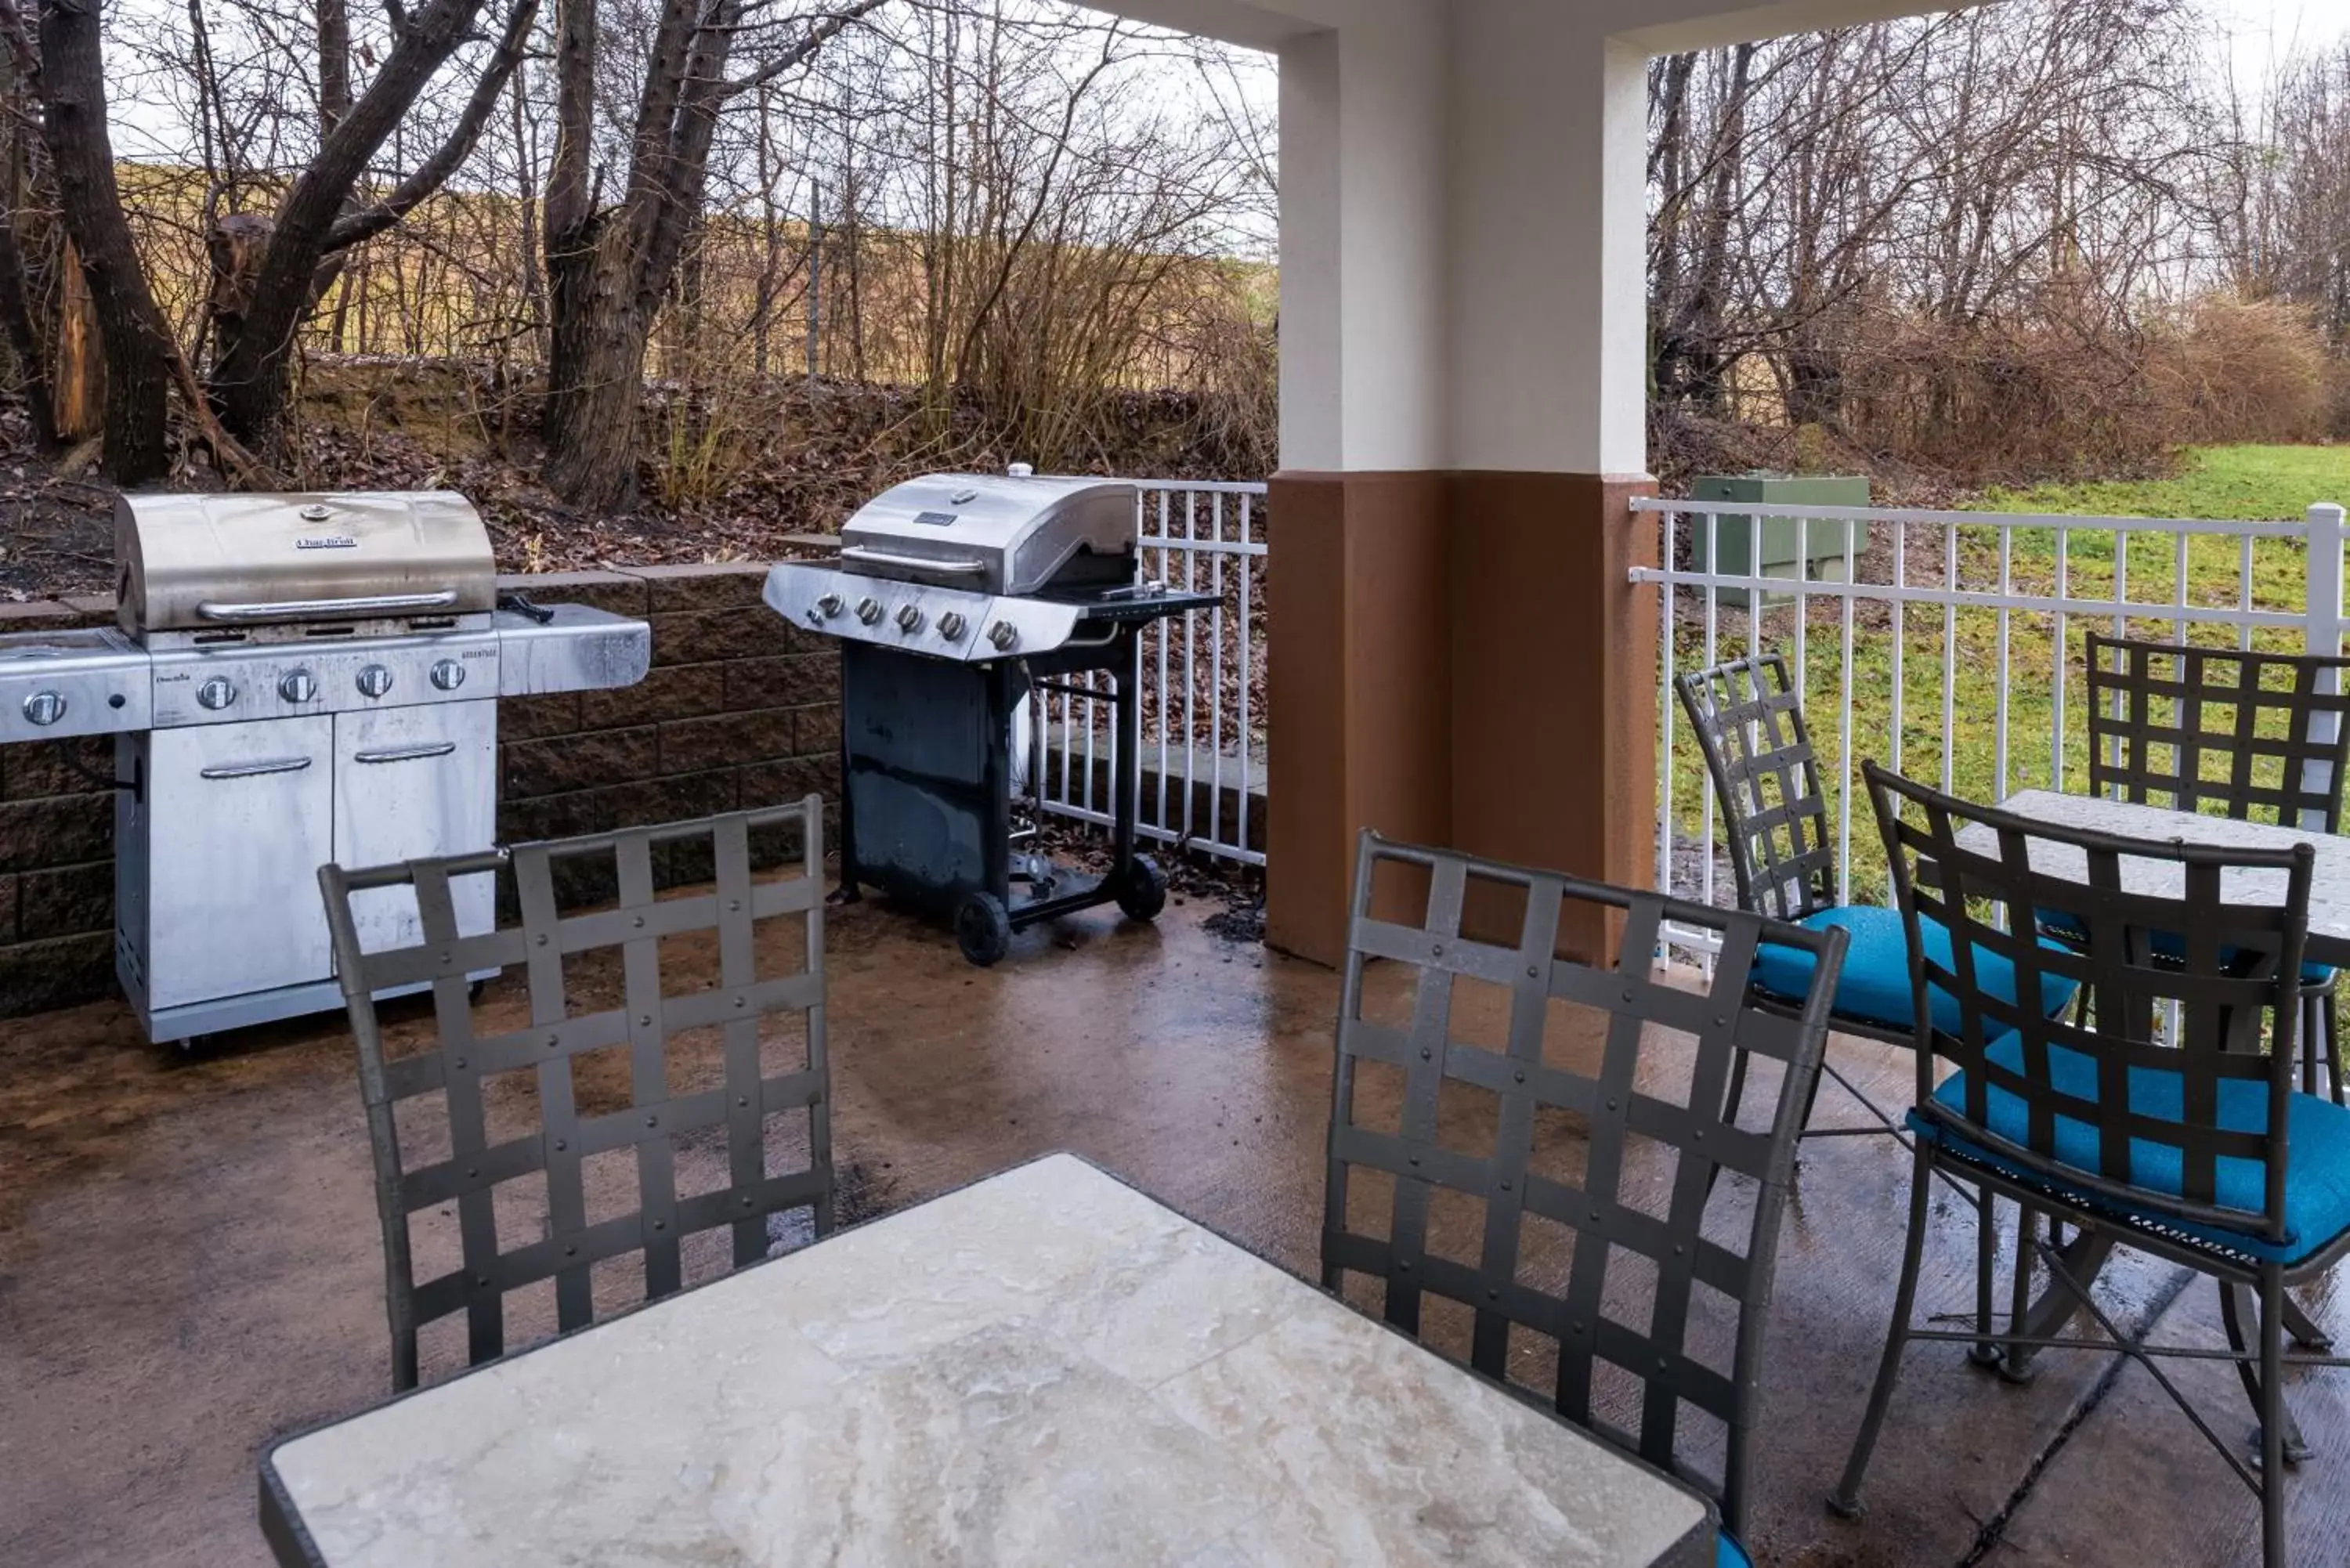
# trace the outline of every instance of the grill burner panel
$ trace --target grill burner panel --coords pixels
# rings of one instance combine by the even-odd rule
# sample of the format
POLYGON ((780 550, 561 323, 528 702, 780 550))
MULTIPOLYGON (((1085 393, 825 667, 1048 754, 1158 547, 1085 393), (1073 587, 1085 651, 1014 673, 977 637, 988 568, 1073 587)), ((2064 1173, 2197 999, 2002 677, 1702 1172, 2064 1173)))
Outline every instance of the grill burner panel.
POLYGON ((957 662, 983 663, 1004 658, 1035 656, 1076 643, 1105 640, 1116 623, 1149 620, 1216 603, 1214 597, 1124 585, 1105 587, 1054 589, 1032 596, 992 596, 930 584, 879 577, 813 565, 785 562, 772 570, 763 597, 777 613, 813 632, 957 662))

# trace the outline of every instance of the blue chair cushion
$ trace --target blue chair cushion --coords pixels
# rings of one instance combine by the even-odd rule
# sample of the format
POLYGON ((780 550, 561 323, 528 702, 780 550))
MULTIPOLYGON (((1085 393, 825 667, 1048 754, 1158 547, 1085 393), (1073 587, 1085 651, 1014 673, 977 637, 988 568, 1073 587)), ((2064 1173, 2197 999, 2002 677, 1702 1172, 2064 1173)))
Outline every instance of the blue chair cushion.
POLYGON ((1747 1552, 1724 1530, 1718 1534, 1716 1568, 1752 1568, 1752 1559, 1747 1552))
MULTIPOLYGON (((1905 926, 1898 910, 1879 906, 1848 906, 1818 910, 1798 923, 1813 930, 1839 926, 1848 932, 1848 945, 1833 1006, 1835 1013, 1893 1030, 1913 1030, 1915 1025, 1905 926)), ((1764 993, 1797 1004, 1809 989, 1814 961, 1812 952, 1765 942, 1758 949, 1752 981, 1764 993)), ((2004 997, 2013 997, 2014 965, 2006 958, 1978 948, 1978 978, 1986 988, 2004 997)), ((1963 1024, 1958 1002, 1937 986, 1930 990, 1929 1002, 1936 1025, 1951 1034, 1960 1032, 1963 1024)), ((1952 965, 1952 948, 1947 930, 1930 919, 1921 919, 1921 936, 1932 961, 1947 969, 1952 965)), ((2042 976, 2043 1012, 2052 1015, 2069 1004, 2078 986, 2067 977, 2042 976)), ((2044 937, 2041 945, 2061 951, 2064 944, 2044 937)))
MULTIPOLYGON (((2083 1204, 2129 1217, 2153 1219, 2207 1241, 2289 1265, 2307 1261, 2350 1230, 2350 1110, 2318 1096, 2294 1092, 2288 1102, 2287 1239, 2277 1244, 2230 1228, 2187 1222, 2084 1191, 2083 1204)), ((2183 1075, 2166 1069, 2137 1066, 2126 1074, 2127 1092, 2135 1114, 2175 1121, 2183 1116, 2183 1075)), ((2221 1156, 2215 1173, 2215 1201, 2220 1206, 2259 1211, 2265 1207, 2265 1161, 2221 1156)), ((2174 1199, 2183 1192, 2180 1154, 2174 1147, 2138 1138, 2132 1146, 2132 1184, 2174 1199)), ((2265 1084, 2242 1078, 2220 1083, 2219 1124, 2233 1131, 2259 1131, 2266 1123, 2265 1084)), ((2095 1102, 2098 1090, 2095 1060, 2086 1053, 2052 1044, 2049 1075, 2060 1093, 2095 1102)), ((2055 1159, 2090 1175, 2098 1171, 2098 1133, 2091 1123, 2060 1116, 2054 1126, 2055 1159)), ((1986 1095, 1986 1127, 2017 1146, 2027 1144, 2027 1112, 2022 1096, 1993 1085, 1986 1095)), ((2013 1163, 1911 1111, 1907 1120, 1914 1132, 1972 1160, 2024 1176, 2013 1163)), ((2023 1055, 2021 1040, 2012 1033, 1989 1046, 1985 1056, 1995 1064, 2021 1074, 2023 1055)), ((1967 1075, 1959 1072, 1938 1085, 1933 1099, 1947 1108, 1964 1115, 1967 1075)))
MULTIPOLYGON (((2085 933, 2077 917, 2065 912, 2042 910, 2041 917, 2043 929, 2076 944, 2085 940, 2085 933)), ((2333 983, 2335 971, 2332 965, 2313 962, 2304 964, 2301 971, 2301 983, 2306 987, 2323 987, 2333 983)), ((2177 933, 2157 933, 2150 943, 2155 952, 2162 956, 2184 960, 2185 941, 2177 933)))

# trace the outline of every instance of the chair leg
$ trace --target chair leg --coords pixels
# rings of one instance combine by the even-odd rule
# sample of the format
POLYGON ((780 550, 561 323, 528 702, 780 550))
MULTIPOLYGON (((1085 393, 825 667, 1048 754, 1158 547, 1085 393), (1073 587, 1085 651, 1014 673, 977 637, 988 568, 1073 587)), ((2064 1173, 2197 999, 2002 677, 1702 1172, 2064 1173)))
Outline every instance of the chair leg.
MULTIPOLYGON (((2264 1437, 2272 1424, 2279 1428, 2282 1458, 2286 1465, 2297 1465, 2310 1457, 2313 1451, 2299 1428, 2280 1384, 2251 1366, 2241 1319, 2242 1306, 2252 1292, 2246 1286, 2220 1282, 2222 1326, 2231 1349, 2239 1358, 2234 1363, 2264 1437)), ((2295 1311, 2280 1286, 2276 1304, 2272 1309, 2262 1295, 2259 1328, 2264 1346, 2272 1314, 2280 1339, 2292 1331, 2295 1311)))
POLYGON ((1922 1142, 1915 1152, 1909 1221, 1902 1267, 1887 1341, 1864 1419, 1845 1472, 1830 1501, 1830 1509, 1842 1518, 1857 1519, 1863 1511, 1858 1494, 1876 1442, 1887 1412, 1911 1324, 1929 1209, 1931 1180, 1930 1158, 1922 1142))
POLYGON ((1969 1352, 1970 1362, 1980 1367, 1996 1367, 2002 1363, 2002 1348, 1991 1338, 1993 1314, 1992 1302, 1996 1259, 1997 1199, 1988 1185, 1979 1189, 1976 1298, 1976 1326, 1979 1337, 1969 1352))
POLYGON ((2302 1091, 2311 1095, 2321 1093, 2318 1079, 2321 1055, 2325 1050, 2321 1009, 2331 1005, 2330 993, 2304 990, 2300 997, 2300 1036, 2302 1044, 2302 1091))
MULTIPOLYGON (((2033 1254, 2042 1222, 2042 1213, 2031 1204, 2020 1204, 2011 1284, 2010 1334, 2021 1334, 2030 1314, 2033 1254)), ((2036 1370, 2019 1345, 2008 1345, 1997 1366, 2002 1376, 2018 1384, 2032 1382, 2036 1370)))
POLYGON ((1742 1048, 1733 1053, 1732 1064, 1727 1087, 1722 1119, 1726 1126, 1735 1127, 1742 1097, 1749 1064, 1749 1053, 1742 1048))
POLYGON ((2288 1559, 2284 1510, 2284 1482, 2285 1431, 2289 1418, 2284 1410, 2282 1376, 2283 1303, 2282 1269, 2271 1263, 2262 1269, 2261 1283, 2261 1380, 2262 1392, 2261 1431, 2262 1456, 2261 1488, 2264 1568, 2286 1568, 2288 1559))
POLYGON ((2334 994, 2330 989, 2322 999, 2321 1024, 2324 1044, 2331 1096, 2336 1105, 2350 1104, 2345 1098, 2344 1077, 2344 1061, 2338 1009, 2334 994))

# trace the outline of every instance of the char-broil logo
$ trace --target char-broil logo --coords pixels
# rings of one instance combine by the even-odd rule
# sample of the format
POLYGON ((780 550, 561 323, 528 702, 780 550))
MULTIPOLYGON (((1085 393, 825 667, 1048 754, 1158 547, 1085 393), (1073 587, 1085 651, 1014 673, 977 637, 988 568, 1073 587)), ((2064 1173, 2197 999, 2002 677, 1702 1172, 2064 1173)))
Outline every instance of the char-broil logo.
POLYGON ((344 535, 315 535, 297 536, 294 542, 296 550, 331 550, 358 548, 359 542, 354 536, 344 535))

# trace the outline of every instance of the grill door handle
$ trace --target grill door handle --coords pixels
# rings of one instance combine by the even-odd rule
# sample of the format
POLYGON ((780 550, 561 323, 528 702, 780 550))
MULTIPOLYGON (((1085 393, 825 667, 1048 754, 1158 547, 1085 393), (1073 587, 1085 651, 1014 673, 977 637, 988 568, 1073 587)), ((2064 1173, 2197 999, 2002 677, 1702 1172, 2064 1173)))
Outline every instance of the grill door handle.
POLYGON ((860 545, 842 547, 838 553, 841 559, 873 565, 919 570, 941 576, 962 576, 984 575, 988 566, 983 561, 957 561, 904 555, 860 545))
POLYGON ((458 592, 452 588, 423 593, 315 600, 261 602, 201 601, 197 607, 198 617, 214 622, 243 622, 388 615, 450 608, 457 603, 458 592))
POLYGON ((232 780, 304 771, 312 766, 312 759, 305 755, 220 765, 199 770, 202 779, 216 781, 232 780))
POLYGON ((380 764, 433 758, 451 754, 457 747, 453 740, 356 753, 353 761, 362 764, 380 764))

